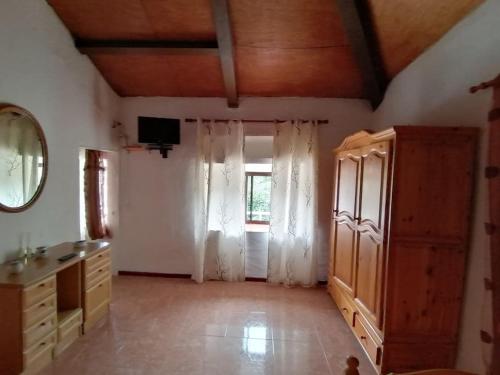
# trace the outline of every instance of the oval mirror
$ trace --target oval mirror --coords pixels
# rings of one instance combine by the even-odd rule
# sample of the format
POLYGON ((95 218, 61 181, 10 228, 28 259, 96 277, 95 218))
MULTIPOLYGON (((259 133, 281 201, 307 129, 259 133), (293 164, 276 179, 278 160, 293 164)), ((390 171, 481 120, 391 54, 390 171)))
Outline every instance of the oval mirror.
POLYGON ((27 209, 35 202, 42 192, 47 175, 48 162, 47 147, 43 132, 39 124, 32 114, 22 108, 11 105, 0 105, 0 210, 11 212, 19 212, 27 209))

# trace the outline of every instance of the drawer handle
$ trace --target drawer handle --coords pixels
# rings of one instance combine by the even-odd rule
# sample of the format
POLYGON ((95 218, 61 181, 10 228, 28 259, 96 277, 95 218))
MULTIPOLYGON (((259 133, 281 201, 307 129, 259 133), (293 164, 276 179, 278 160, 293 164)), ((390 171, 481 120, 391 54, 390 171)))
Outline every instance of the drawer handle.
POLYGON ((102 287, 103 286, 102 282, 101 285, 100 283, 98 287, 102 287))
POLYGON ((362 340, 366 340, 367 338, 367 337, 362 335, 361 337, 360 335, 360 339, 362 340))
POLYGON ((40 327, 42 327, 46 325, 46 322, 42 322, 40 325, 40 327))
POLYGON ((98 271, 99 273, 104 271, 102 270, 104 269, 99 269, 98 271))
POLYGON ((344 307, 343 306, 342 311, 347 312, 348 312, 348 309, 344 307))
POLYGON ((47 304, 43 303, 38 306, 41 308, 47 306, 45 305, 47 304))
POLYGON ((41 342, 43 343, 40 343, 39 347, 42 347, 46 345, 46 342, 41 342))
POLYGON ((38 287, 41 288, 45 287, 45 283, 41 283, 43 284, 39 284, 38 287))

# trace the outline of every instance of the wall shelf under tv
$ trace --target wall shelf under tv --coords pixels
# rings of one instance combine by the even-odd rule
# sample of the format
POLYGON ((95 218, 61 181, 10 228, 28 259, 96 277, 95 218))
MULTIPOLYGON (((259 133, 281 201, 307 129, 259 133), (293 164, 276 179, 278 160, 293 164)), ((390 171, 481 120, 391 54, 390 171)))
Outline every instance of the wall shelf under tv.
POLYGON ((146 151, 148 150, 142 145, 138 144, 134 144, 132 145, 128 145, 121 147, 128 152, 146 151))

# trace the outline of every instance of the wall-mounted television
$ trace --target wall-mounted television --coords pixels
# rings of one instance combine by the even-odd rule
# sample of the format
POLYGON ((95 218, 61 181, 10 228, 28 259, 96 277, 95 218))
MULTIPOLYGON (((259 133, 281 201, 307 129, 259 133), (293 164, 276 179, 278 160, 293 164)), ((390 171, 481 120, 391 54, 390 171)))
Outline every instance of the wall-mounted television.
POLYGON ((138 116, 138 142, 148 144, 147 148, 151 150, 159 150, 163 158, 168 158, 168 150, 172 150, 173 146, 171 146, 180 144, 180 119, 162 118, 138 116))
POLYGON ((180 119, 162 118, 138 116, 138 142, 140 143, 169 145, 180 144, 180 119))

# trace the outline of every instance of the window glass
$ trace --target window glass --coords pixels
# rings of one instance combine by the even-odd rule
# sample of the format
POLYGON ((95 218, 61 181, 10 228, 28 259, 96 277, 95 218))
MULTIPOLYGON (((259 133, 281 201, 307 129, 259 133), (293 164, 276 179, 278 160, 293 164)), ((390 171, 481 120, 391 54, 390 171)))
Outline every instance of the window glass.
POLYGON ((246 198, 247 203, 246 212, 246 219, 247 223, 269 223, 270 217, 271 183, 271 174, 264 172, 247 172, 246 177, 246 187, 247 191, 246 198))

